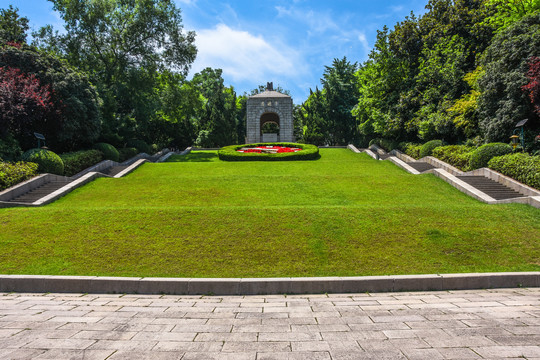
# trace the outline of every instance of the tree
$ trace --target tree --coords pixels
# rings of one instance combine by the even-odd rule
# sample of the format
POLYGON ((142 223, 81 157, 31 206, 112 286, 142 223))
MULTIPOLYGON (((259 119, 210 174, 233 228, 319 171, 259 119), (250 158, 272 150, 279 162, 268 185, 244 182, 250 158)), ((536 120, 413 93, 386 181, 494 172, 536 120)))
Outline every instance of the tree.
POLYGON ((52 110, 51 93, 48 85, 43 86, 34 74, 23 74, 20 69, 8 67, 0 67, 0 136, 4 137, 9 133, 15 135, 26 135, 32 131, 38 122, 43 121, 46 117, 46 113, 52 110))
POLYGON ((540 117, 540 57, 532 57, 528 63, 529 69, 527 75, 529 82, 521 88, 528 94, 535 111, 538 117, 540 117))
POLYGON ((34 48, 26 45, 20 47, 7 45, 0 48, 0 67, 18 68, 24 76, 35 76, 42 86, 50 88, 50 101, 52 105, 52 109, 41 116, 38 120, 32 121, 33 127, 30 131, 30 139, 23 139, 22 136, 29 136, 21 133, 17 139, 23 147, 29 147, 35 143, 31 132, 36 131, 44 134, 47 138, 47 144, 53 147, 56 151, 71 150, 90 145, 99 136, 101 123, 98 105, 99 101, 96 91, 85 75, 69 66, 65 61, 60 60, 53 55, 41 52, 34 48))
POLYGON ((8 9, 0 9, 0 44, 4 43, 8 43, 17 44, 26 43, 26 33, 29 28, 28 24, 29 20, 25 17, 20 17, 18 14, 18 8, 14 8, 11 4, 8 9))
POLYGON ((96 85, 103 100, 102 112, 105 132, 110 137, 119 133, 125 138, 149 130, 150 117, 158 110, 159 99, 153 92, 157 85, 159 72, 169 70, 186 75, 188 70, 196 55, 194 43, 195 32, 183 32, 180 11, 172 0, 50 0, 65 22, 65 34, 54 33, 51 27, 42 28, 35 36, 37 45, 59 53, 68 60, 70 64, 88 73, 96 85))
MULTIPOLYGON (((532 56, 540 55, 540 11, 534 14, 526 16, 496 35, 486 51, 483 61, 484 74, 479 80, 481 94, 478 99, 479 127, 485 138, 488 142, 502 141, 506 142, 511 134, 517 121, 527 118, 533 118, 533 109, 527 96, 522 90, 523 86, 527 84, 528 80, 526 75, 529 69, 528 63, 532 56)), ((538 128, 538 122, 531 121, 526 125, 531 129, 538 128)))
POLYGON ((540 1, 536 0, 488 0, 487 4, 493 8, 495 13, 485 21, 495 28, 497 32, 502 31, 525 16, 534 12, 540 10, 540 1))
POLYGON ((358 96, 358 92, 356 84, 355 73, 357 69, 357 63, 350 63, 345 56, 343 59, 334 59, 332 66, 325 66, 325 71, 321 80, 325 93, 326 101, 327 119, 330 124, 329 130, 330 132, 330 144, 337 145, 346 145, 353 142, 357 137, 357 128, 356 121, 351 112, 357 102, 358 96))

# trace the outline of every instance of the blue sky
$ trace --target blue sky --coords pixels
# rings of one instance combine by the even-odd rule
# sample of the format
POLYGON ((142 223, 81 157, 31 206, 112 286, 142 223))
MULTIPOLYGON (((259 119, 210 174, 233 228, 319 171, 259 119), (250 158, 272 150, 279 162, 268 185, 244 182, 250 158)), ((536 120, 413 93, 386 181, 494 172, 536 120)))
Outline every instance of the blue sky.
MULTIPOLYGON (((362 62, 366 60, 376 38, 376 31, 386 25, 392 28, 396 22, 401 21, 412 11, 418 15, 423 13, 427 0, 328 0, 324 1, 296 0, 231 0, 223 1, 199 0, 174 0, 182 10, 184 27, 197 33, 196 43, 198 50, 197 60, 193 63, 190 75, 207 67, 222 68, 226 85, 233 85, 237 92, 241 94, 269 81, 291 91, 295 103, 302 103, 309 94, 309 89, 319 85, 325 65, 331 65, 334 58, 346 57, 352 62, 362 62)), ((35 30, 46 24, 51 24, 59 31, 63 24, 58 14, 53 12, 51 3, 46 0, 0 0, 1 9, 11 5, 18 7, 20 15, 29 17, 31 29, 35 30)))

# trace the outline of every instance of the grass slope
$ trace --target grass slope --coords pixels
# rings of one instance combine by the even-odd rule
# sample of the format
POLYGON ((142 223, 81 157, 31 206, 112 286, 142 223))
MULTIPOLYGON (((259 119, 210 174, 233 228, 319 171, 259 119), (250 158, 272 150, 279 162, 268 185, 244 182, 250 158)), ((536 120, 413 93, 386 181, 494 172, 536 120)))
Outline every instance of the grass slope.
POLYGON ((98 179, 50 205, 40 208, 0 209, 0 273, 135 276, 215 277, 330 276, 503 271, 540 271, 540 210, 524 205, 485 205, 463 194, 432 175, 410 175, 387 161, 376 161, 363 154, 357 154, 341 149, 322 149, 320 160, 299 162, 220 162, 215 152, 197 152, 184 157, 172 157, 170 163, 145 165, 126 177, 119 179, 98 179))

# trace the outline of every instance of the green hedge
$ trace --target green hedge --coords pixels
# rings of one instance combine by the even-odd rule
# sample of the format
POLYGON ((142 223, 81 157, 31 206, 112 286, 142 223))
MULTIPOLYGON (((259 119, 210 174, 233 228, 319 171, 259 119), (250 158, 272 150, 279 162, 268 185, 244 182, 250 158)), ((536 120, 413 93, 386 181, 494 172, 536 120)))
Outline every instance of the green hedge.
POLYGON ((415 159, 419 159, 420 157, 420 152, 422 145, 413 143, 403 143, 405 144, 400 144, 400 150, 402 151, 409 156, 415 159))
POLYGON ((55 153, 49 150, 39 148, 35 148, 27 151, 22 155, 22 160, 29 162, 37 163, 39 165, 37 170, 41 173, 49 173, 59 175, 64 175, 64 164, 62 159, 55 153))
POLYGON ((14 163, 4 162, 0 162, 0 191, 1 191, 33 177, 38 174, 38 164, 31 162, 18 162, 14 163))
POLYGON ((461 145, 450 145, 446 146, 442 146, 438 147, 433 150, 432 155, 433 156, 463 171, 467 171, 469 166, 469 162, 473 152, 474 148, 469 146, 461 145))
POLYGON ((280 161, 303 160, 315 160, 319 158, 319 148, 314 145, 293 143, 278 142, 274 143, 259 143, 239 145, 233 145, 224 147, 219 150, 218 153, 220 160, 229 161, 280 161), (235 151, 243 147, 272 146, 270 145, 301 148, 303 150, 293 153, 281 153, 271 154, 249 153, 242 153, 235 151))
POLYGON ((87 168, 92 166, 98 163, 103 160, 103 153, 98 150, 83 150, 81 151, 61 154, 60 156, 64 163, 64 172, 65 176, 72 176, 87 168))
MULTIPOLYGON (((121 162, 125 161, 135 156, 139 153, 139 149, 138 149, 134 147, 130 147, 126 148, 118 149, 120 161, 121 162)), ((149 154, 148 151, 147 154, 149 154)))
POLYGON ((438 147, 443 146, 443 142, 440 140, 431 140, 422 145, 420 149, 419 157, 422 158, 427 156, 431 156, 434 149, 438 147))
POLYGON ((488 167, 494 170, 512 178, 522 183, 540 190, 540 156, 531 156, 525 153, 516 153, 495 157, 493 157, 488 163, 488 167))
POLYGON ((113 145, 106 143, 98 143, 94 145, 94 149, 96 149, 102 152, 104 156, 104 159, 118 162, 119 160, 119 155, 118 151, 113 145))
POLYGON ((512 148, 510 145, 503 143, 490 143, 481 146, 472 152, 469 164, 470 166, 469 168, 472 170, 488 166, 488 162, 494 157, 508 154, 512 152, 512 148))
POLYGON ((376 145, 378 146, 387 152, 389 152, 397 148, 398 148, 398 144, 395 141, 383 138, 374 138, 369 142, 369 146, 376 145))
POLYGON ((128 140, 126 148, 134 148, 138 151, 137 153, 141 152, 142 153, 146 153, 150 155, 154 154, 153 153, 152 147, 142 140, 138 140, 134 139, 136 140, 128 140))

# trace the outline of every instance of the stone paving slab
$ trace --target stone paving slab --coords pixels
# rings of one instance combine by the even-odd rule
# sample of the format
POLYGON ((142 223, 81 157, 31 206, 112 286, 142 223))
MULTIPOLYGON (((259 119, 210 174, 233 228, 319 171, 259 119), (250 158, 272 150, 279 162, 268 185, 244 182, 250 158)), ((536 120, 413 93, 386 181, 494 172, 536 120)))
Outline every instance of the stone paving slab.
POLYGON ((251 359, 330 359, 540 359, 540 288, 385 293, 355 293, 351 294, 220 296, 21 293, 0 293, 0 359, 251 359))

